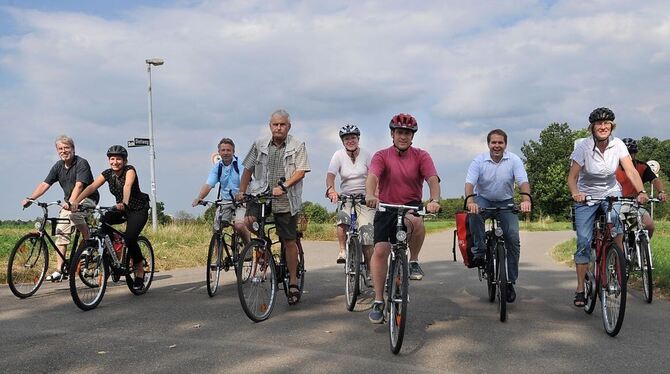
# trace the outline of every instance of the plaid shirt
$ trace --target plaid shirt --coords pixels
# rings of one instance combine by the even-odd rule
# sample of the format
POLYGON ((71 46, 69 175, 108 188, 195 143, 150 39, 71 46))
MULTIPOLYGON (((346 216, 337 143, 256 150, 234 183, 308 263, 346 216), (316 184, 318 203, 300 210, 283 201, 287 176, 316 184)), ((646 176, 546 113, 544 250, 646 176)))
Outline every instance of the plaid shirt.
MULTIPOLYGON (((271 140, 268 150, 268 174, 269 188, 271 189, 277 186, 277 182, 283 177, 286 178, 284 170, 285 170, 284 161, 284 156, 286 145, 285 141, 277 147, 271 140)), ((272 202, 272 210, 276 213, 283 213, 290 212, 289 202, 286 194, 279 196, 272 202)))

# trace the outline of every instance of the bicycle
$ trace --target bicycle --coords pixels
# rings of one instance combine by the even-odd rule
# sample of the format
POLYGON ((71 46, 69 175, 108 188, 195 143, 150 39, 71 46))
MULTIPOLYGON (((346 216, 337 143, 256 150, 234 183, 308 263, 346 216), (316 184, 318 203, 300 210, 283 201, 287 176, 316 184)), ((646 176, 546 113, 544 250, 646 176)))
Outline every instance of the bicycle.
MULTIPOLYGON (((36 231, 28 233, 19 239, 10 253, 7 268, 7 282, 12 293, 19 298, 26 298, 32 296, 41 286, 45 278, 49 263, 48 243, 63 262, 59 271, 63 276, 60 281, 67 277, 70 266, 70 259, 58 251, 52 236, 56 236, 56 227, 58 223, 70 222, 68 218, 48 217, 48 207, 56 205, 60 205, 61 201, 45 203, 34 199, 28 199, 29 203, 24 208, 33 203, 42 209, 43 215, 35 224, 36 231), (46 226, 49 221, 51 225, 51 234, 47 231, 46 226)), ((70 253, 74 253, 79 242, 80 232, 76 230, 70 253)))
POLYGON ((129 255, 123 234, 102 219, 105 213, 117 209, 113 207, 98 207, 92 208, 85 208, 81 210, 91 210, 96 218, 97 225, 91 230, 91 239, 87 240, 76 252, 72 259, 72 274, 69 280, 70 293, 74 302, 80 309, 86 311, 96 308, 103 298, 107 284, 107 279, 111 276, 113 282, 118 282, 124 275, 127 286, 134 295, 141 295, 147 292, 153 280, 154 268, 154 252, 150 242, 145 236, 139 236, 137 241, 142 255, 142 266, 144 270, 143 287, 138 289, 134 287, 135 273, 137 266, 129 255))
POLYGON ((404 222, 405 214, 410 211, 417 216, 424 216, 426 213, 423 205, 415 206, 388 204, 380 202, 378 205, 378 211, 384 212, 388 209, 396 210, 396 243, 392 244, 391 249, 385 289, 386 306, 384 310, 388 312, 389 337, 391 353, 398 354, 402 345, 406 323, 409 298, 409 278, 408 276, 409 268, 407 251, 409 250, 408 241, 408 234, 404 222))
MULTIPOLYGON (((653 269, 652 250, 648 231, 642 221, 642 204, 631 198, 620 198, 619 201, 625 206, 630 207, 626 212, 622 208, 621 215, 623 225, 624 237, 624 249, 627 265, 627 278, 631 272, 639 271, 642 281, 645 300, 647 303, 651 303, 653 299, 653 269)), ((648 202, 659 203, 660 199, 652 198, 648 202)))
POLYGON ((360 280, 369 287, 368 278, 368 267, 363 255, 358 226, 358 220, 356 210, 356 206, 360 204, 365 206, 365 199, 364 195, 354 195, 340 194, 338 200, 342 205, 349 204, 351 208, 350 217, 350 222, 346 233, 345 252, 346 253, 344 270, 345 276, 345 296, 347 310, 353 311, 360 293, 360 280))
POLYGON ((298 262, 297 267, 298 291, 297 295, 291 295, 289 289, 289 275, 284 244, 279 240, 273 241, 271 232, 277 229, 271 222, 267 222, 271 209, 272 198, 270 191, 256 195, 244 194, 246 202, 256 202, 260 207, 260 214, 251 226, 256 234, 245 246, 239 256, 237 274, 238 295, 245 314, 254 322, 260 322, 266 320, 270 315, 276 303, 276 294, 281 283, 289 304, 296 304, 303 294, 305 277, 304 254, 300 239, 303 233, 299 231, 296 239, 298 250, 298 262), (282 244, 278 253, 272 251, 272 246, 278 243, 282 244), (293 296, 297 298, 294 302, 290 301, 293 296))
POLYGON ((626 303, 627 281, 625 266, 626 261, 624 253, 615 243, 612 231, 613 226, 611 215, 614 203, 625 198, 615 197, 607 197, 600 199, 587 196, 585 204, 595 204, 601 202, 607 202, 607 208, 604 214, 599 208, 594 223, 594 229, 589 267, 586 273, 584 288, 586 301, 584 307, 586 313, 591 314, 595 308, 596 301, 599 296, 601 302, 603 326, 607 334, 613 337, 617 335, 620 330, 624 319, 626 303))
POLYGON ((199 204, 205 206, 213 204, 217 207, 217 213, 215 213, 213 231, 208 250, 206 273, 208 295, 212 297, 215 295, 219 285, 221 271, 227 271, 232 267, 237 271, 239 252, 240 248, 243 248, 244 243, 238 233, 233 229, 231 234, 224 231, 225 228, 233 226, 230 222, 223 220, 219 210, 222 208, 227 208, 231 207, 236 208, 241 204, 233 200, 225 202, 221 200, 212 201, 202 200, 199 204))

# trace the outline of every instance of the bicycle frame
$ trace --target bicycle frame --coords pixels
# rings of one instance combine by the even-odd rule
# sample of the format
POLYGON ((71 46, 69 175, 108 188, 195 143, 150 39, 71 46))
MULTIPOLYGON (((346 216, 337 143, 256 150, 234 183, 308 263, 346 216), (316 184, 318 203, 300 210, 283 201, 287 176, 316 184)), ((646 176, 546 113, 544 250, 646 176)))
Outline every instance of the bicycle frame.
MULTIPOLYGON (((36 224, 37 233, 46 240, 53 249, 56 254, 63 262, 63 266, 59 271, 64 274, 68 274, 69 270, 69 258, 65 255, 60 253, 56 244, 52 237, 52 236, 56 236, 56 228, 58 223, 67 223, 71 221, 67 218, 53 217, 48 217, 48 207, 61 204, 60 200, 48 203, 43 203, 36 200, 32 200, 35 204, 41 208, 43 212, 43 216, 39 221, 39 226, 36 224), (47 222, 51 223, 51 234, 49 234, 46 227, 47 222)), ((75 233, 70 250, 71 256, 77 248, 79 242, 80 234, 79 230, 75 228, 75 233)))
MULTIPOLYGON (((628 260, 632 260, 631 255, 631 249, 634 248, 637 261, 637 265, 642 263, 642 256, 639 245, 641 238, 646 239, 648 244, 650 241, 649 233, 643 223, 641 207, 643 206, 634 199, 626 198, 620 198, 619 201, 624 205, 630 206, 632 211, 621 214, 626 218, 622 219, 624 238, 625 253, 628 260)), ((653 255, 649 259, 649 264, 653 270, 653 255)), ((648 201, 658 203, 661 201, 660 200, 653 198, 648 201)))
MULTIPOLYGON (((601 276, 607 272, 605 258, 606 252, 606 248, 614 243, 613 228, 613 223, 611 217, 611 212, 613 208, 613 203, 620 198, 606 198, 604 199, 587 199, 587 205, 589 201, 596 203, 602 201, 606 201, 608 204, 606 211, 604 214, 599 210, 601 215, 596 217, 594 222, 593 245, 595 252, 595 259, 596 265, 594 274, 596 281, 602 287, 607 285, 607 278, 601 276)), ((622 276, 622 274, 617 275, 622 276)))

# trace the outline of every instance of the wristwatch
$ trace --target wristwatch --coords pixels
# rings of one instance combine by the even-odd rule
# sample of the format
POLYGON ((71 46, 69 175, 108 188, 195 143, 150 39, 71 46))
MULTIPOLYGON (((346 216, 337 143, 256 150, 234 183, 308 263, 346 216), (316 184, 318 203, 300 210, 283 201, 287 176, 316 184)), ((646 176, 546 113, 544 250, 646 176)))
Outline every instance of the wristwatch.
POLYGON ((647 194, 646 190, 642 190, 638 192, 638 196, 639 195, 644 193, 645 194, 647 194))

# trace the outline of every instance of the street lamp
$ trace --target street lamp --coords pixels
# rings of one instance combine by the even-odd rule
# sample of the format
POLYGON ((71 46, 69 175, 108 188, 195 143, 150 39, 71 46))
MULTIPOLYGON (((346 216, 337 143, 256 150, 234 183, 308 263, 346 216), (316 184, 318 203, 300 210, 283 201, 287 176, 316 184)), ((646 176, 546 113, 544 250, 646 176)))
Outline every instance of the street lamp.
POLYGON ((151 188, 151 198, 152 220, 152 228, 154 232, 157 230, 157 210, 156 191, 155 168, 155 153, 153 129, 152 98, 151 69, 152 66, 159 66, 164 64, 164 60, 159 58, 152 58, 144 60, 147 64, 148 80, 148 114, 149 136, 150 140, 149 144, 150 162, 151 188))

